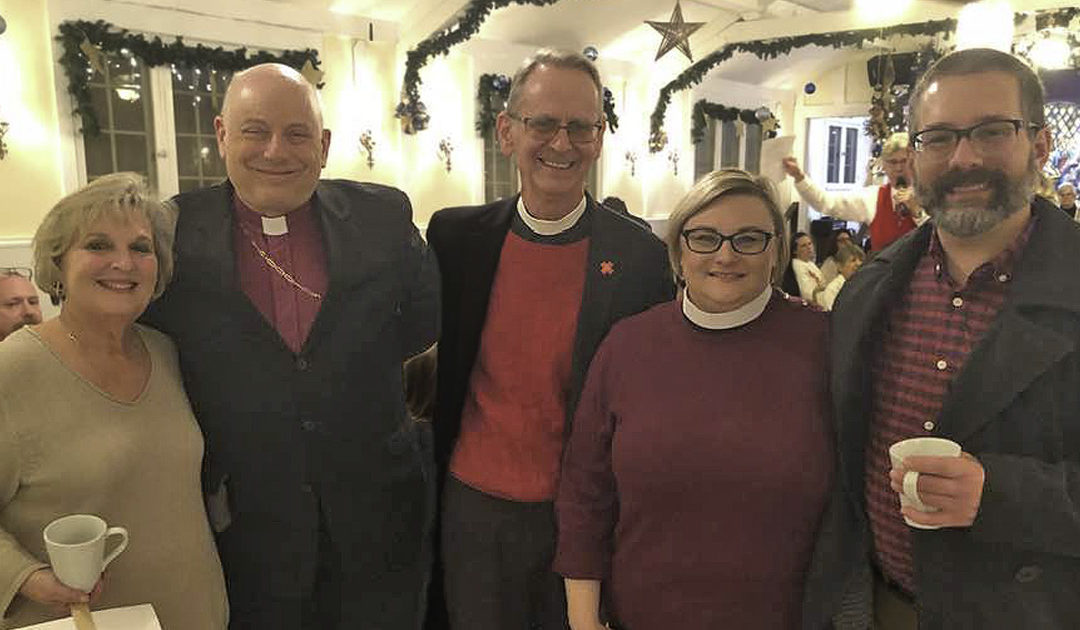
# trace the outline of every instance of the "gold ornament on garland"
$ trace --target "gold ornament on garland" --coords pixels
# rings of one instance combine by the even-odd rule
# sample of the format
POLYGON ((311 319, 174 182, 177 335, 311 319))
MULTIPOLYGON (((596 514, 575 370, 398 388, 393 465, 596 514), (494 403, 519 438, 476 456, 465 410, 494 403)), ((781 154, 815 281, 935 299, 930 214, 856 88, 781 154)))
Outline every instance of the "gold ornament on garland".
POLYGON ((300 70, 300 74, 314 86, 319 86, 322 82, 325 72, 322 71, 315 68, 311 60, 307 59, 300 70))
POLYGON ((676 0, 676 4, 669 22, 645 21, 649 25, 664 36, 654 60, 658 60, 673 49, 677 49, 685 55, 689 61, 694 62, 689 43, 689 37, 705 24, 685 22, 682 14, 680 2, 676 0))
POLYGON ((93 44, 88 37, 85 37, 79 47, 80 51, 85 55, 92 70, 104 76, 105 72, 105 55, 101 49, 93 44))

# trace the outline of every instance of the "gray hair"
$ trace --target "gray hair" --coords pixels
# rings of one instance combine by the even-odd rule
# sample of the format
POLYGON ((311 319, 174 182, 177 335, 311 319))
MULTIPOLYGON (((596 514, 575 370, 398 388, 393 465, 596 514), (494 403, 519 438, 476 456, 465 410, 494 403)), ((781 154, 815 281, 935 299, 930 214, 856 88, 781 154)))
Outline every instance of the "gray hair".
POLYGON ((539 50, 524 61, 512 78, 507 104, 507 111, 517 114, 525 84, 529 76, 540 66, 544 66, 581 71, 589 76, 596 88, 598 97, 598 105, 602 104, 603 94, 603 88, 599 72, 595 65, 583 55, 572 51, 545 48, 539 50))
POLYGON ((746 195, 758 198, 765 204, 773 224, 776 259, 770 280, 771 284, 778 285, 787 266, 790 252, 783 212, 779 206, 773 184, 766 178, 738 169, 720 169, 703 176, 682 199, 671 214, 668 221, 668 230, 664 240, 667 246, 670 264, 676 277, 682 279, 681 263, 683 242, 682 233, 684 226, 691 218, 704 211, 717 200, 727 196, 746 195))
POLYGON ((1044 92, 1043 87, 1037 75, 1030 66, 1011 54, 988 48, 972 48, 953 52, 941 58, 920 78, 911 94, 910 101, 910 117, 912 130, 919 130, 919 111, 921 102, 929 86, 941 77, 966 75, 990 72, 1004 72, 1016 78, 1018 82, 1022 117, 1027 121, 1041 127, 1045 125, 1044 110, 1044 92))
POLYGON ((62 273, 60 266, 61 259, 78 239, 95 223, 104 218, 117 218, 123 220, 139 217, 146 219, 151 228, 155 256, 157 260, 157 277, 153 297, 159 297, 164 291, 173 274, 173 243, 175 223, 175 213, 172 208, 152 195, 142 176, 136 173, 122 172, 103 176, 61 199, 44 217, 33 238, 34 279, 37 286, 51 297, 54 304, 59 304, 62 273))

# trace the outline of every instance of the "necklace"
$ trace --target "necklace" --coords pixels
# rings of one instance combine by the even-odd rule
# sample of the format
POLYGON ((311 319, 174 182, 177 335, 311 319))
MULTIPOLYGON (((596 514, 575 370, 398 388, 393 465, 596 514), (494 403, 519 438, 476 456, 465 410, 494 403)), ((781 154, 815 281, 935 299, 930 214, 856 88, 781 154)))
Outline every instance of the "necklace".
POLYGON ((265 251, 257 244, 245 228, 244 230, 245 234, 248 238, 249 242, 254 249, 269 267, 275 271, 288 283, 306 295, 317 301, 321 301, 324 297, 319 293, 314 291, 306 287, 293 278, 293 276, 284 269, 265 251))

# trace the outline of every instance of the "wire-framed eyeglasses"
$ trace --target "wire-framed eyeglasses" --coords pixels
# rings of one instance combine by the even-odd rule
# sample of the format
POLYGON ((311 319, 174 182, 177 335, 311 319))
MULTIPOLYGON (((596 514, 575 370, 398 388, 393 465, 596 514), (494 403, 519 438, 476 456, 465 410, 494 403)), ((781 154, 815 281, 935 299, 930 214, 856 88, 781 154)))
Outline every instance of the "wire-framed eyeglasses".
POLYGON ((737 253, 745 255, 754 255, 763 253, 767 248, 771 240, 776 236, 772 233, 758 229, 743 230, 731 235, 725 235, 716 230, 706 227, 699 227, 682 231, 682 236, 689 250, 696 253, 705 254, 713 253, 719 250, 725 241, 730 242, 733 250, 737 253))
POLYGON ((522 116, 508 111, 509 117, 522 123, 532 138, 538 141, 550 141, 560 130, 565 129, 570 142, 577 144, 587 144, 597 141, 604 127, 604 118, 594 121, 572 119, 563 125, 559 119, 549 116, 522 116))
POLYGON ((960 129, 952 128, 933 128, 923 130, 912 135, 912 145, 915 151, 931 157, 943 157, 952 155, 962 138, 968 138, 975 150, 982 154, 992 154, 1008 148, 1017 137, 1021 129, 1038 130, 1042 125, 1026 122, 1020 119, 1003 119, 986 121, 970 127, 960 129))
POLYGON ((15 276, 23 278, 27 280, 32 280, 33 273, 31 268, 18 266, 16 267, 0 267, 0 277, 4 277, 15 276))

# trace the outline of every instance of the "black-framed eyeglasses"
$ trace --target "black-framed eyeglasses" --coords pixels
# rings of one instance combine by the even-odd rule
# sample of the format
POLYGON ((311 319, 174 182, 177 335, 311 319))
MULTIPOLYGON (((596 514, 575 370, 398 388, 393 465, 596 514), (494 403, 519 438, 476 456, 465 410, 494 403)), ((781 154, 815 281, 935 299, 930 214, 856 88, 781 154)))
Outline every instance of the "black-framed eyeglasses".
POLYGON ((962 138, 968 138, 975 150, 980 153, 991 154, 1006 148, 1014 141, 1022 129, 1037 130, 1042 128, 1041 124, 1029 123, 1021 119, 1004 119, 983 122, 973 126, 961 129, 947 128, 935 128, 923 130, 912 135, 912 145, 915 151, 933 157, 951 156, 962 138))
POLYGON ((0 267, 0 276, 17 276, 31 281, 33 273, 31 268, 25 267, 0 267))
POLYGON ((689 250, 696 253, 705 254, 714 253, 722 247, 724 241, 729 241, 733 250, 737 253, 745 255, 754 255, 762 253, 766 250, 774 234, 763 230, 755 229, 743 230, 731 235, 725 235, 716 230, 706 227, 683 230, 681 234, 689 250))
POLYGON ((530 135, 537 141, 550 141, 560 130, 565 129, 570 142, 577 144, 587 144, 597 141, 604 127, 604 118, 594 121, 572 119, 563 125, 559 119, 548 116, 521 116, 511 112, 507 112, 509 117, 522 123, 530 135))

